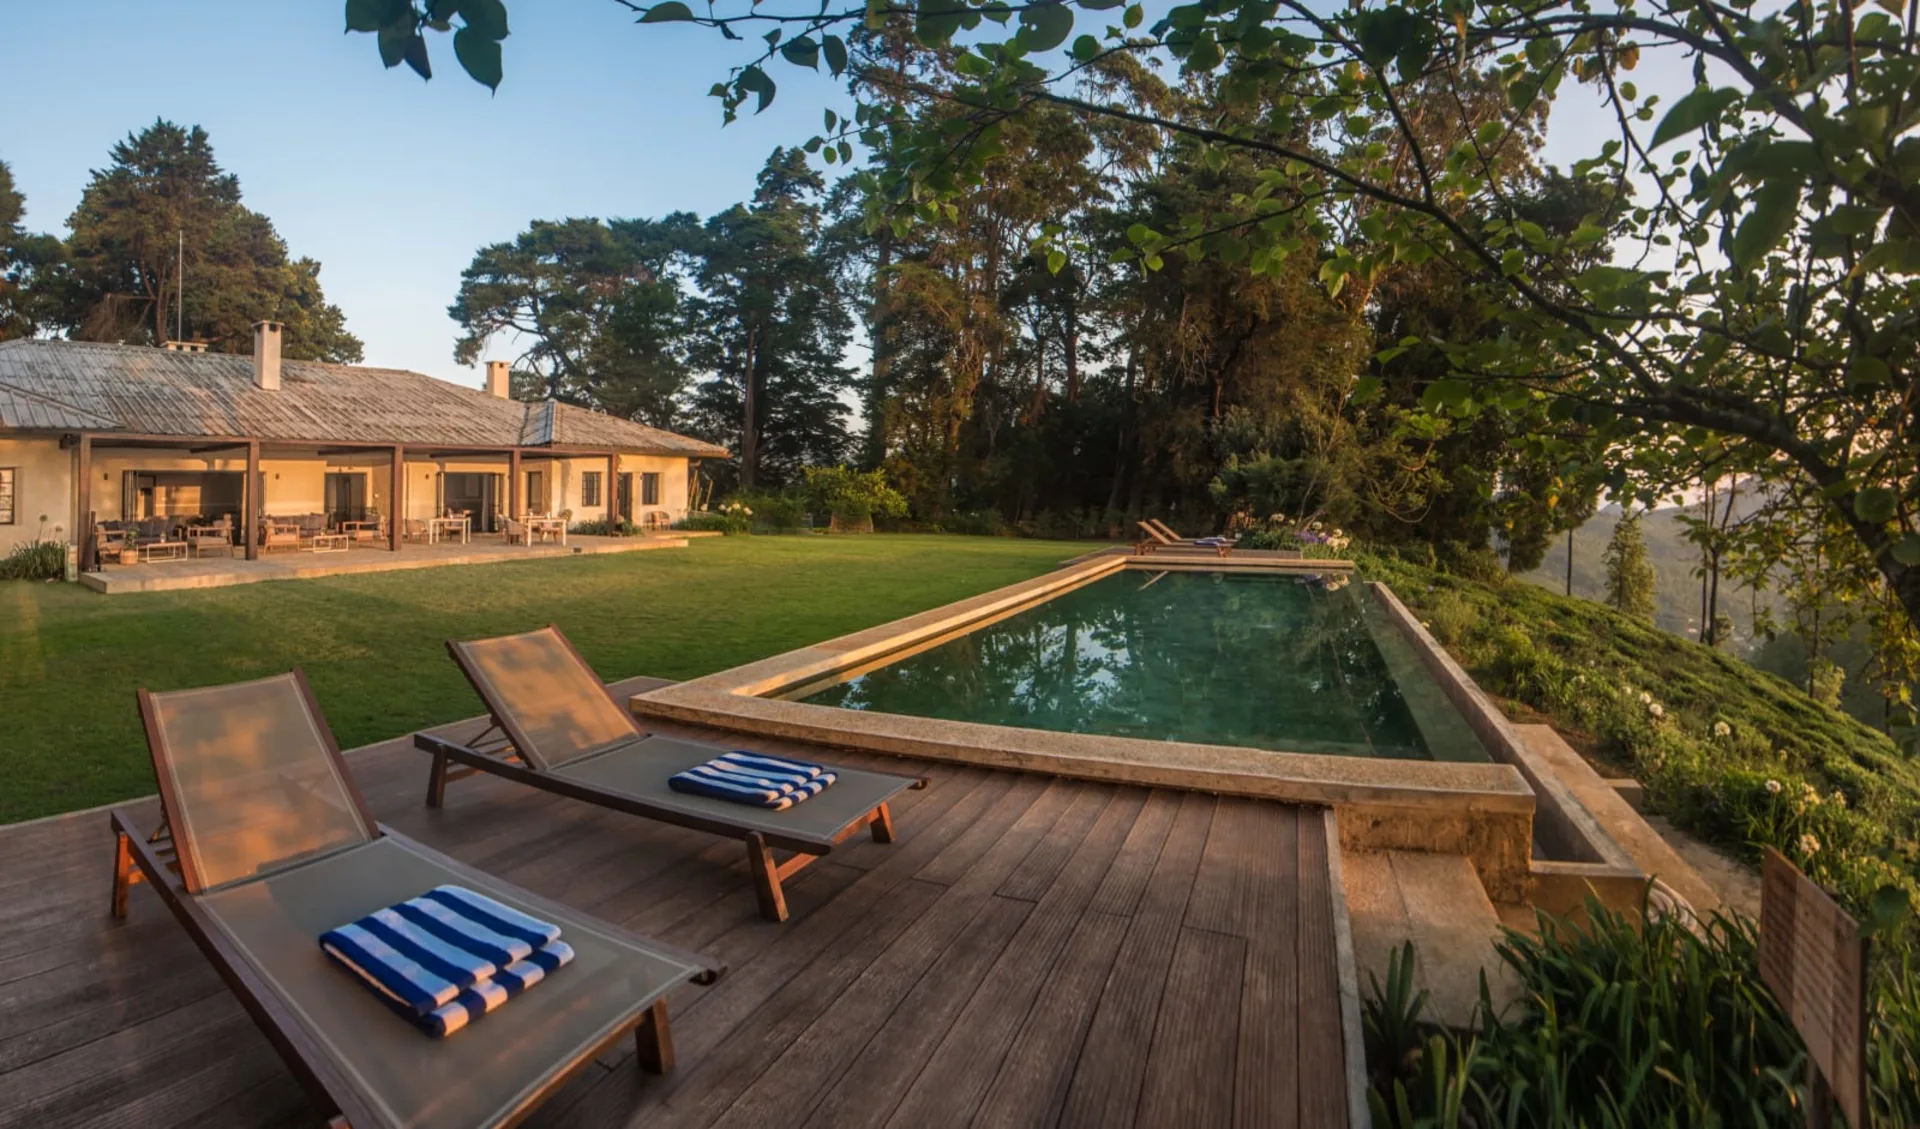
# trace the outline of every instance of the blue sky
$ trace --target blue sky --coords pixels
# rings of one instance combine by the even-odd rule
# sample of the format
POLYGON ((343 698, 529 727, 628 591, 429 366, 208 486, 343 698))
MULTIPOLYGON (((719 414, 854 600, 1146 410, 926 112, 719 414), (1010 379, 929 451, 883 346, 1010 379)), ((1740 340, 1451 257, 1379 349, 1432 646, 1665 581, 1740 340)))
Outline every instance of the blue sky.
MULTIPOLYGON (((403 68, 384 71, 370 35, 344 35, 340 0, 91 0, 82 19, 67 5, 0 1, 7 36, 6 107, 0 111, 0 152, 28 199, 28 228, 61 232, 92 170, 106 165, 109 146, 159 117, 207 128, 223 166, 240 177, 247 204, 270 217, 295 254, 320 259, 324 287, 366 345, 367 361, 477 384, 480 376, 451 359, 456 327, 445 315, 462 271, 480 245, 510 238, 534 218, 656 216, 684 208, 705 216, 749 195, 755 174, 774 146, 802 142, 820 128, 822 106, 846 107, 844 95, 830 79, 782 67, 780 96, 767 112, 722 128, 718 106, 705 92, 743 52, 710 32, 685 26, 638 26, 611 0, 512 0, 505 82, 494 96, 459 71, 448 36, 430 37, 438 78, 425 84, 403 68)), ((1607 123, 1577 89, 1557 110, 1546 156, 1563 164, 1580 155, 1607 123)), ((1642 87, 1675 95, 1691 84, 1683 69, 1651 57, 1641 68, 1642 87)))
POLYGON ((403 68, 384 72, 371 35, 344 35, 340 0, 174 0, 92 0, 83 17, 67 5, 0 2, 6 41, 6 107, 0 110, 0 152, 27 198, 29 230, 62 231, 92 170, 105 166, 110 145, 159 117, 207 128, 223 167, 239 176, 247 205, 271 218, 294 254, 320 259, 323 286, 367 346, 367 361, 478 384, 480 375, 451 359, 456 327, 444 313, 476 248, 512 237, 534 218, 659 215, 682 208, 706 215, 745 197, 769 151, 817 133, 823 105, 845 103, 832 81, 789 69, 773 107, 722 129, 719 105, 705 93, 738 56, 712 33, 688 27, 637 27, 610 0, 519 0, 509 5, 514 32, 506 45, 506 80, 495 96, 459 71, 448 36, 431 37, 436 79, 425 84, 403 68))

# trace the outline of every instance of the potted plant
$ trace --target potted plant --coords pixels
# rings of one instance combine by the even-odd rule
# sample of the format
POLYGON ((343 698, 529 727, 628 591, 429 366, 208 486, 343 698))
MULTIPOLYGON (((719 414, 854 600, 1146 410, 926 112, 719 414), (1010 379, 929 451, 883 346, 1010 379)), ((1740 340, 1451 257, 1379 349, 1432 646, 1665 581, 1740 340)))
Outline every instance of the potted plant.
POLYGON ((137 564, 139 559, 138 554, 138 532, 129 526, 123 533, 123 537, 118 554, 119 563, 126 565, 137 564))

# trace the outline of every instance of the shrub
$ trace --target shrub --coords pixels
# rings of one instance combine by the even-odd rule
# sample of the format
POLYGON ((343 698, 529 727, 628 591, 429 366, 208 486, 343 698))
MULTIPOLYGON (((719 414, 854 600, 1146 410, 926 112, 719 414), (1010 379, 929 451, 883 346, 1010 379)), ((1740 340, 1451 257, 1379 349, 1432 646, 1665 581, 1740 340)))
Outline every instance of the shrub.
POLYGON ((1236 547, 1253 550, 1302 550, 1305 544, 1295 530, 1268 527, 1250 530, 1241 535, 1236 547))
MULTIPOLYGON (((1511 1125, 1566 1127, 1710 1126, 1798 1124, 1805 1050, 1780 1007, 1758 978, 1756 930, 1749 921, 1715 914, 1695 928, 1678 918, 1616 913, 1589 899, 1585 925, 1541 914, 1538 938, 1507 930, 1497 948, 1498 958, 1521 981, 1519 1004, 1497 1014, 1485 987, 1471 1034, 1443 1031, 1424 1019, 1425 995, 1412 992, 1413 955, 1410 944, 1390 960, 1387 986, 1374 981, 1363 1005, 1374 1124, 1382 1129, 1511 1125)), ((1884 1034, 1869 1059, 1897 1079, 1902 1066, 1888 1059, 1884 1034)), ((1882 990, 1878 1015, 1906 1006, 1906 998, 1882 990)), ((1885 1108, 1905 1099, 1882 1088, 1875 1098, 1885 1108)))
POLYGON ((742 494, 737 499, 750 513, 753 531, 780 534, 807 532, 812 526, 808 500, 800 490, 790 490, 781 493, 757 492, 742 494))
POLYGON ((568 532, 585 535, 606 536, 633 536, 640 532, 639 527, 630 521, 620 520, 610 525, 607 519, 594 519, 571 524, 568 532))
POLYGON ((946 516, 935 528, 939 531, 962 535, 983 536, 1008 536, 1012 533, 1000 512, 992 509, 966 511, 957 511, 946 516))
POLYGON ((1425 608, 1425 624, 1436 639, 1449 646, 1464 641, 1478 624, 1479 616, 1469 604, 1453 592, 1439 593, 1425 608))
POLYGON ((702 532, 717 532, 728 535, 743 535, 751 533, 752 517, 748 514, 712 511, 691 513, 673 526, 679 530, 702 532))
POLYGON ((805 493, 815 512, 827 513, 848 522, 864 523, 875 517, 902 517, 908 512, 906 498, 889 485, 884 470, 861 472, 845 466, 806 468, 805 493))
POLYGON ((36 539, 17 546, 0 560, 0 579, 39 580, 64 578, 67 546, 63 542, 36 539))

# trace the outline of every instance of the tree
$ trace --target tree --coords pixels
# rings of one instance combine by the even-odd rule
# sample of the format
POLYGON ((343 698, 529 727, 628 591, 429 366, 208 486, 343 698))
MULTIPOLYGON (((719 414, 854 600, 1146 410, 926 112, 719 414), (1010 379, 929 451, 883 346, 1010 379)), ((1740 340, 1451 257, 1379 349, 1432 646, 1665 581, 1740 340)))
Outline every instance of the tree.
POLYGON ((1630 617, 1651 622, 1655 611, 1655 575, 1640 527, 1638 515, 1625 515, 1616 525, 1603 557, 1606 569, 1605 602, 1630 617))
POLYGON ((775 149, 761 172, 754 198, 709 218, 695 279, 701 292, 692 302, 693 315, 703 329, 693 351, 693 363, 711 375, 694 393, 695 430, 738 451, 739 486, 752 490, 768 476, 777 482, 796 476, 801 465, 838 463, 850 445, 841 393, 851 382, 843 360, 853 325, 832 266, 821 254, 823 180, 799 150, 775 149))
POLYGON ((59 267, 65 248, 55 236, 28 234, 20 223, 25 213, 25 196, 16 189, 10 166, 0 160, 0 340, 33 336, 48 320, 48 302, 44 281, 59 267))
MULTIPOLYGON (((1305 243, 1325 247, 1319 272, 1335 292, 1401 262, 1441 258, 1459 268, 1500 310, 1506 333, 1448 350, 1453 371, 1433 397, 1441 409, 1501 403, 1515 387, 1548 395, 1558 416, 1591 424, 1586 450, 1664 450, 1653 438, 1678 435, 1690 459, 1735 446, 1771 456, 1779 479, 1831 509, 1911 619, 1920 615, 1920 323, 1911 318, 1920 266, 1920 190, 1909 115, 1920 79, 1911 62, 1920 10, 1858 16, 1850 0, 1814 0, 1757 14, 1751 5, 1662 0, 1636 7, 1430 0, 1336 10, 1238 0, 1177 6, 1149 29, 1139 4, 1075 39, 1061 64, 1051 54, 1074 34, 1074 8, 1049 0, 1017 7, 980 0, 907 8, 739 2, 696 15, 678 0, 642 8, 642 23, 696 22, 752 46, 716 92, 727 119, 776 97, 775 62, 849 75, 862 99, 853 116, 831 118, 823 146, 859 139, 889 156, 870 183, 892 219, 930 221, 995 157, 1003 129, 1040 105, 1185 136, 1217 153, 1256 152, 1277 159, 1233 209, 1187 212, 1176 224, 1130 232, 1140 262, 1157 270, 1171 247, 1275 271, 1305 243), (1587 84, 1616 125, 1570 173, 1594 185, 1645 185, 1643 202, 1618 201, 1563 236, 1527 217, 1500 164, 1537 114, 1569 84, 1587 84), (1224 126, 1066 86, 1114 56, 1159 53, 1259 116, 1224 126), (958 114, 916 126, 900 105, 898 74, 862 52, 872 24, 944 49, 965 29, 953 66, 966 82, 920 91, 953 104, 958 114), (1499 116, 1467 132, 1428 128, 1448 98, 1415 116, 1406 109, 1429 90, 1486 87, 1505 101, 1499 116), (1664 51, 1692 65, 1697 87, 1666 107, 1631 80, 1643 52, 1664 51), (1618 227, 1632 250, 1585 269, 1529 267, 1530 252, 1583 247, 1618 227)), ((427 6, 401 4, 388 27, 445 26, 427 6)))
POLYGON ((49 321, 84 339, 155 345, 177 336, 205 341, 214 352, 251 352, 253 322, 273 319, 286 325, 282 348, 290 358, 356 363, 362 356, 361 342, 346 330, 344 312, 326 302, 319 282, 320 264, 311 259, 293 259, 268 219, 243 207, 238 179, 220 168, 205 130, 161 121, 113 146, 110 166, 95 172, 69 222, 68 254, 57 279, 46 279, 49 321), (178 266, 185 262, 185 285, 178 266))
POLYGON ((505 334, 521 351, 515 361, 515 395, 528 399, 555 399, 662 426, 670 424, 689 374, 686 357, 689 329, 682 287, 704 242, 696 216, 676 212, 662 219, 535 221, 514 240, 482 247, 462 276, 460 289, 447 314, 465 330, 453 353, 458 363, 477 362, 496 336, 505 334))

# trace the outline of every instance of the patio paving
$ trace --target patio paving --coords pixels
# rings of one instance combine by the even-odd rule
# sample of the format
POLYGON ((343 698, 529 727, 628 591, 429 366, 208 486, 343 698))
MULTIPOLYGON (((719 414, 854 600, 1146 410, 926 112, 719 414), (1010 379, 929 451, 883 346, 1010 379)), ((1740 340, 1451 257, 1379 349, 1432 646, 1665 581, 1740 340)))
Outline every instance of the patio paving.
POLYGON ((508 545, 497 535, 477 535, 472 542, 408 543, 397 553, 382 548, 360 547, 335 552, 277 551, 250 562, 239 556, 189 559, 128 565, 109 564, 100 572, 80 574, 80 582, 89 588, 108 595, 237 585, 266 581, 461 565, 495 563, 576 555, 635 552, 688 546, 687 535, 617 537, 570 534, 567 544, 508 545))
MULTIPOLYGON (((725 962, 731 971, 714 987, 684 987, 671 999, 680 1068, 667 1078, 641 1074, 626 1039, 526 1122, 538 1127, 675 1126, 1265 1126, 1322 1129, 1349 1124, 1352 972, 1340 957, 1346 912, 1321 810, 1270 802, 817 750, 773 740, 662 726, 663 731, 931 777, 896 806, 897 843, 853 842, 789 881, 790 922, 760 919, 739 843, 634 819, 484 776, 454 784, 442 811, 422 807, 427 759, 402 739, 349 753, 351 768, 375 813, 402 832, 545 895, 725 962)), ((127 922, 108 917, 111 836, 97 810, 0 829, 0 1082, 0 1126, 287 1126, 320 1124, 291 1075, 147 885, 136 886, 127 922)), ((662 683, 632 679, 615 690, 631 694, 662 683)), ((468 721, 441 729, 463 737, 479 727, 468 721)), ((151 818, 152 799, 129 804, 151 818)))

